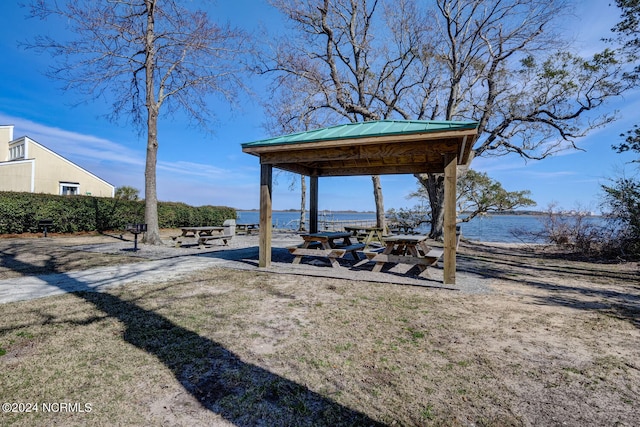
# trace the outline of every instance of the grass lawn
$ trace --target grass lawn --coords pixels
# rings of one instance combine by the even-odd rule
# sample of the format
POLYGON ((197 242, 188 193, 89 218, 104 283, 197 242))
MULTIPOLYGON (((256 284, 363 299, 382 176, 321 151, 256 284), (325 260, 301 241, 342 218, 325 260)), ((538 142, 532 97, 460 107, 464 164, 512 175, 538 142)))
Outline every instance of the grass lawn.
POLYGON ((277 426, 326 425, 640 425, 640 339, 638 319, 638 284, 624 284, 629 294, 576 293, 573 285, 547 291, 508 279, 495 281, 496 292, 488 295, 470 295, 452 291, 334 279, 313 280, 300 276, 217 269, 211 269, 169 284, 135 284, 112 289, 109 293, 80 293, 2 305, 0 319, 0 402, 31 404, 32 413, 0 413, 1 425, 204 425, 277 426), (611 308, 622 298, 628 298, 627 312, 611 308))

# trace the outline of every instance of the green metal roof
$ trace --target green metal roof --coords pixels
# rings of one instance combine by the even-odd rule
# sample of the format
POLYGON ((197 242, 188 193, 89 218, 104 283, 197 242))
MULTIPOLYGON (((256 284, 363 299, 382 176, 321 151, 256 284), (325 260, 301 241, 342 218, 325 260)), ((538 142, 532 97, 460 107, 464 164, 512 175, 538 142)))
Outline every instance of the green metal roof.
POLYGON ((346 124, 297 133, 241 144, 243 148, 266 146, 273 146, 289 144, 335 140, 350 139, 379 136, 403 135, 456 130, 477 129, 478 123, 474 121, 415 121, 393 120, 379 120, 346 124))

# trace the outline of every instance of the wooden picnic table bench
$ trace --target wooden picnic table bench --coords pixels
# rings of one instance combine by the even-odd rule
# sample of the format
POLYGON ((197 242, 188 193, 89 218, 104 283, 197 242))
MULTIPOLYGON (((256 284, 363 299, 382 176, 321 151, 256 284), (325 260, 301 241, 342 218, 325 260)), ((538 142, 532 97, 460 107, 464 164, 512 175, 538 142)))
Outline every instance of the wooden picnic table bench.
POLYGON ((371 226, 344 226, 345 231, 352 233, 352 235, 356 237, 359 242, 365 244, 365 249, 367 249, 373 241, 377 241, 381 244, 383 244, 383 228, 379 227, 371 226))
POLYGON ((412 225, 395 223, 389 225, 389 231, 394 234, 415 234, 415 227, 412 225))
POLYGON ((236 234, 241 234, 250 235, 254 232, 258 232, 259 230, 259 224, 255 223, 240 223, 236 224, 236 234))
POLYGON ((372 272, 380 272, 386 263, 397 263, 407 264, 418 267, 422 273, 429 266, 434 266, 443 254, 443 250, 439 248, 431 248, 426 243, 428 236, 416 235, 393 235, 383 239, 385 243, 385 247, 383 253, 375 252, 363 252, 369 261, 373 261, 377 263, 373 268, 372 272))
POLYGON ((207 226, 185 227, 181 227, 181 235, 177 236, 172 236, 176 247, 180 247, 183 244, 188 241, 194 244, 197 243, 199 248, 203 249, 208 241, 215 240, 222 240, 225 245, 228 245, 228 241, 235 235, 235 220, 225 220, 222 226, 207 226))
POLYGON ((297 264, 302 260, 303 256, 310 256, 327 258, 333 268, 340 266, 336 258, 343 258, 348 252, 356 260, 361 260, 357 252, 363 250, 366 245, 359 243, 353 244, 350 239, 353 235, 348 232, 321 232, 317 233, 302 234, 303 244, 287 248, 295 257, 292 263, 297 264), (335 242, 341 238, 343 242, 335 242))

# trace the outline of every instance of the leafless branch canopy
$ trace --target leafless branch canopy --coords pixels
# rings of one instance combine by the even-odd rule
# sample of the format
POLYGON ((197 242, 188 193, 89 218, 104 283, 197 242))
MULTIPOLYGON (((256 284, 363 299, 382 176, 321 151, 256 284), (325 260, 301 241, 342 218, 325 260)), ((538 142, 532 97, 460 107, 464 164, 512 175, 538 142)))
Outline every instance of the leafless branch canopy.
POLYGON ((242 31, 230 27, 213 24, 206 12, 187 10, 176 0, 76 0, 60 3, 46 0, 36 0, 31 5, 30 13, 33 17, 50 20, 65 27, 67 31, 55 37, 41 36, 27 43, 27 47, 52 53, 55 60, 48 71, 49 76, 64 82, 64 89, 77 91, 84 96, 83 100, 102 98, 112 104, 111 118, 126 117, 138 125, 146 123, 147 106, 169 113, 182 110, 198 123, 205 126, 211 112, 206 103, 208 96, 213 94, 232 101, 242 84, 238 76, 242 65, 237 58, 247 50, 248 38, 242 31), (145 65, 151 65, 154 105, 147 105, 145 81, 145 65), (148 33, 149 24, 153 24, 153 34, 148 33))
POLYGON ((612 121, 616 113, 602 112, 601 106, 630 87, 630 81, 624 79, 624 68, 612 52, 605 51, 592 58, 580 58, 562 38, 557 28, 570 11, 565 0, 440 0, 433 2, 405 0, 272 0, 272 4, 286 16, 293 32, 277 41, 271 51, 262 52, 260 71, 273 75, 273 96, 268 102, 275 121, 294 123, 307 116, 322 124, 392 118, 438 120, 477 120, 480 124, 480 137, 476 146, 476 155, 516 153, 525 158, 541 159, 563 149, 578 148, 576 141, 589 131, 612 121))
POLYGON ((79 91, 88 99, 103 98, 112 105, 111 119, 117 119, 123 116, 132 121, 147 137, 145 172, 145 221, 148 227, 143 241, 149 244, 162 244, 159 233, 157 204, 156 171, 158 145, 158 122, 162 113, 171 114, 179 110, 206 129, 208 120, 213 115, 207 104, 207 95, 215 94, 232 101, 241 84, 239 79, 240 63, 237 59, 243 52, 247 41, 244 33, 226 26, 219 26, 212 23, 205 12, 189 10, 179 6, 179 0, 66 0, 62 6, 57 1, 33 0, 30 15, 65 25, 67 31, 59 34, 58 38, 40 36, 27 45, 31 48, 51 52, 56 60, 49 71, 49 75, 64 82, 65 89, 79 91))

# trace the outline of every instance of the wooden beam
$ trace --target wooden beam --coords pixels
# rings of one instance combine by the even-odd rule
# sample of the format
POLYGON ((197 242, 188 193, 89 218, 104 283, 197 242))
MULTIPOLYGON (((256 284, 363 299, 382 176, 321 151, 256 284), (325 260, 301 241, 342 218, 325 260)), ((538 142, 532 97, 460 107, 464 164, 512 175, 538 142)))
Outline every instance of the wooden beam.
POLYGON ((320 147, 313 149, 292 149, 285 151, 264 152, 260 156, 261 162, 274 164, 287 163, 332 162, 343 160, 351 160, 372 161, 402 157, 423 156, 430 154, 437 156, 449 152, 457 152, 459 148, 458 140, 438 140, 436 141, 416 141, 397 143, 386 143, 365 145, 335 146, 320 147))
POLYGON ((259 267, 269 267, 271 263, 272 218, 272 164, 261 164, 260 187, 260 216, 259 225, 260 229, 259 248, 259 267))
POLYGON ((307 165, 299 163, 282 163, 280 164, 274 164, 274 168, 275 167, 279 169, 298 174, 308 176, 312 176, 317 175, 317 171, 311 168, 307 165))
POLYGON ((316 173, 320 176, 355 176, 378 175, 401 174, 408 174, 425 173, 429 172, 434 173, 442 173, 444 172, 442 163, 425 166, 425 162, 417 165, 410 164, 412 165, 371 166, 365 167, 361 166, 345 167, 340 169, 328 168, 319 168, 316 173))
POLYGON ((318 176, 311 176, 310 179, 310 232, 314 233, 318 232, 318 176))
POLYGON ((354 167, 391 166, 416 165, 422 164, 423 169, 426 162, 427 163, 438 164, 441 169, 442 167, 442 155, 434 156, 423 154, 419 155, 402 156, 390 157, 385 157, 365 159, 355 159, 324 161, 316 161, 305 163, 308 167, 327 169, 333 168, 354 167))
POLYGON ((444 188, 444 256, 443 262, 444 264, 444 276, 443 280, 444 284, 448 284, 455 285, 456 277, 456 203, 457 169, 457 154, 445 154, 444 159, 444 171, 445 175, 444 188))
POLYGON ((274 166, 282 170, 307 176, 358 176, 375 175, 398 174, 406 174, 425 173, 429 172, 436 173, 445 173, 441 159, 438 163, 424 162, 417 164, 396 165, 362 166, 345 164, 337 167, 334 165, 314 164, 313 168, 300 165, 288 164, 279 164, 274 166))

